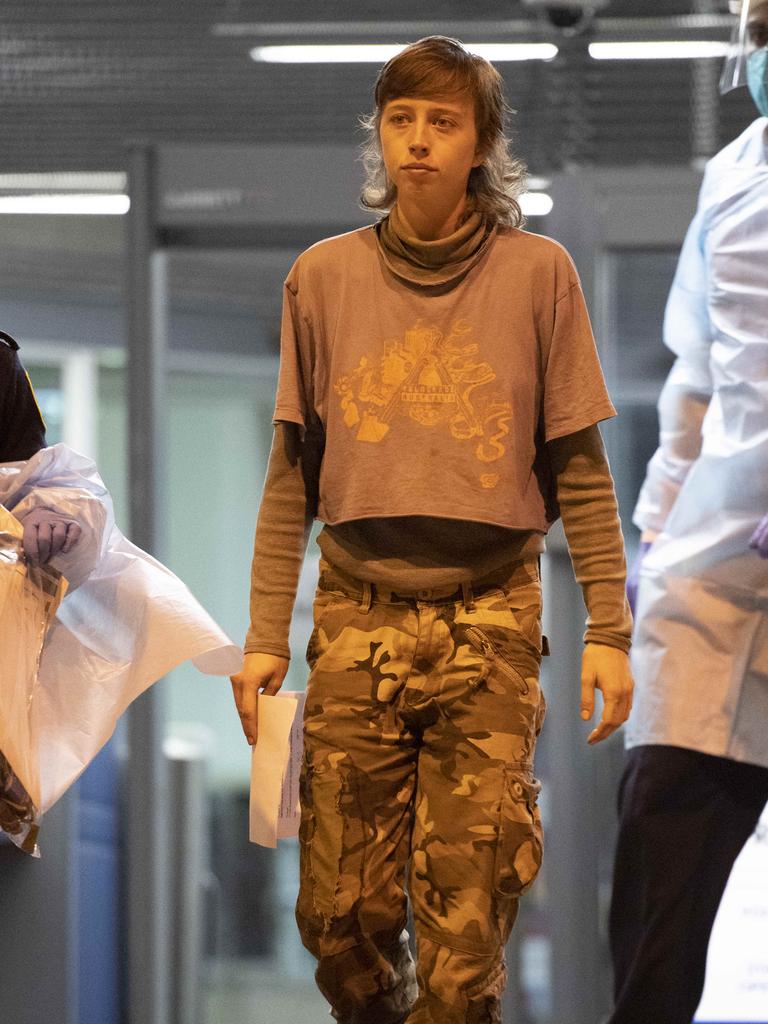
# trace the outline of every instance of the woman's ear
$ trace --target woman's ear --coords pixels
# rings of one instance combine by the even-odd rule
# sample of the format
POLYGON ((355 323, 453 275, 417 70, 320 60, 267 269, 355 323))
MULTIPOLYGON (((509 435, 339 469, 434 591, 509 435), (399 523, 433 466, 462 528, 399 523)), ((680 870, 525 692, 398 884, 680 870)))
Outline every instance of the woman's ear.
POLYGON ((488 147, 478 142, 475 152, 472 167, 475 168, 481 166, 484 162, 488 154, 487 148, 488 147))

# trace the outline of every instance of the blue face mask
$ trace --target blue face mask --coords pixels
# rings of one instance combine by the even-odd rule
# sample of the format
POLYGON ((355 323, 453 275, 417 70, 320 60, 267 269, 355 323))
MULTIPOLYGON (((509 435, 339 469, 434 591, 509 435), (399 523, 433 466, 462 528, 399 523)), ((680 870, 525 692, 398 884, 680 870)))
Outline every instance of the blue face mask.
POLYGON ((750 55, 747 62, 747 85, 758 111, 764 116, 768 116, 768 47, 763 47, 750 55))

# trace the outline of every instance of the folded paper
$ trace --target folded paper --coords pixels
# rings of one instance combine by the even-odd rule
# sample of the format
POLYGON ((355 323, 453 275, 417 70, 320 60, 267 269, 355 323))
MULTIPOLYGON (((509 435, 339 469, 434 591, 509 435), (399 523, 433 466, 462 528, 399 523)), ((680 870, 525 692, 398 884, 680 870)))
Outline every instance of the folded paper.
POLYGON ((299 784, 303 752, 303 711, 306 693, 286 691, 273 696, 260 694, 258 700, 258 739, 252 750, 250 805, 250 841, 269 848, 276 848, 278 839, 298 836, 300 819, 299 796, 299 784))

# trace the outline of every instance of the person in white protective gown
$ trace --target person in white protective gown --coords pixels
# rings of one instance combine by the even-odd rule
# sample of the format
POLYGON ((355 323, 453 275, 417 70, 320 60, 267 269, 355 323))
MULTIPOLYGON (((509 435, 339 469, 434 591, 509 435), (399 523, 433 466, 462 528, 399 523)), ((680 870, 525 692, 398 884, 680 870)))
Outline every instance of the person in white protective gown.
POLYGON ((50 517, 78 525, 77 542, 61 548, 48 563, 64 575, 70 586, 46 635, 34 688, 29 697, 29 732, 39 768, 40 812, 45 812, 81 773, 111 735, 122 712, 147 687, 183 661, 190 660, 205 674, 229 676, 242 665, 242 653, 170 570, 127 540, 115 525, 111 499, 92 461, 61 444, 41 449, 26 460, 0 463, 0 501, 24 526, 45 510, 50 517))
MULTIPOLYGON (((635 705, 625 733, 629 753, 619 795, 620 824, 610 922, 616 1000, 609 1024, 690 1024, 702 994, 709 934, 734 861, 756 826, 768 796, 768 614, 767 516, 768 512, 768 116, 761 116, 707 164, 696 214, 687 234, 665 312, 664 339, 677 357, 659 399, 660 445, 650 464, 634 515, 648 550, 640 567, 632 664, 636 683, 635 705)), ((742 7, 738 30, 724 74, 728 85, 747 84, 762 115, 768 115, 768 0, 753 0, 742 7)))

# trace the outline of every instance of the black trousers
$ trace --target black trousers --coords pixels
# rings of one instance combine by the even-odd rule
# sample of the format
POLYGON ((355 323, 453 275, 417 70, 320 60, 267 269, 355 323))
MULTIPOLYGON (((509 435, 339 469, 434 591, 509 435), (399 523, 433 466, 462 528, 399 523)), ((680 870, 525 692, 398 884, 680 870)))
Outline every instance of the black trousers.
POLYGON ((631 749, 619 790, 619 827, 610 918, 610 939, 614 973, 615 1007, 608 1024, 691 1024, 703 990, 708 943, 716 913, 735 859, 754 830, 768 798, 768 769, 670 746, 650 745, 631 749))

